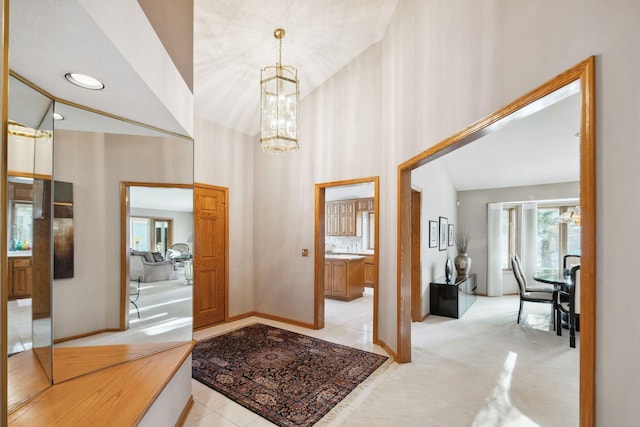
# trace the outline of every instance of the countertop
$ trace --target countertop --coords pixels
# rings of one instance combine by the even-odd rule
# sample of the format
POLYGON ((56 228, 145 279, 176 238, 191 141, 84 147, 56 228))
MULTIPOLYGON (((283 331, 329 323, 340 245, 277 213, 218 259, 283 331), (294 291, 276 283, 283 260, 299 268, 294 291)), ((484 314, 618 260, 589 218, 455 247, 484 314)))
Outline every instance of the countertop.
POLYGON ((341 260, 360 260, 365 258, 365 256, 353 254, 325 254, 325 259, 328 260, 334 259, 341 260))
POLYGON ((345 251, 341 251, 335 250, 331 252, 325 252, 326 257, 327 256, 336 255, 352 255, 369 256, 373 256, 374 254, 374 250, 367 250, 345 251))
POLYGON ((30 257, 32 256, 32 252, 31 250, 28 250, 24 251, 8 251, 7 253, 8 257, 30 257))

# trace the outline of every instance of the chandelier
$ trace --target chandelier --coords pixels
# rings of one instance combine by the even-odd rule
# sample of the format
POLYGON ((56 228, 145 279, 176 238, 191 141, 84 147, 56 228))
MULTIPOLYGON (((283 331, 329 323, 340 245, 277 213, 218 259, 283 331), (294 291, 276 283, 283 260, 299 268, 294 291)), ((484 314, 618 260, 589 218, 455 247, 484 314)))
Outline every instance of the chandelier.
POLYGON ((279 28, 274 31, 274 36, 279 42, 279 60, 275 66, 267 66, 261 70, 261 134, 260 141, 263 151, 272 153, 294 151, 298 149, 298 121, 299 83, 297 77, 297 71, 294 67, 282 65, 282 39, 285 34, 285 29, 279 28))
POLYGON ((580 226, 581 222, 581 208, 582 207, 578 206, 568 208, 564 213, 562 213, 558 218, 558 223, 566 223, 571 225, 580 226))

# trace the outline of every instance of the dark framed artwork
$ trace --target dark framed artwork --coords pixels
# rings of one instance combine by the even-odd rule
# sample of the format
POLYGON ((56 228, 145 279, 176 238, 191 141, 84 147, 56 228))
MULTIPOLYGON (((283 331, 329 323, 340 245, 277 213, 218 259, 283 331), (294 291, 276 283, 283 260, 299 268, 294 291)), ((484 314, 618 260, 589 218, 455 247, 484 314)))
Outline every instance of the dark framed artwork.
POLYGON ((54 257, 54 279, 74 278, 74 235, 73 212, 73 184, 66 182, 54 181, 53 225, 54 257))
POLYGON ((439 222, 430 220, 429 223, 429 248, 434 248, 438 246, 438 223, 439 222))
POLYGON ((455 239, 454 226, 453 224, 449 224, 448 227, 448 246, 453 246, 454 244, 455 239))
POLYGON ((445 250, 447 249, 448 229, 448 219, 445 217, 439 217, 439 249, 440 251, 445 250))

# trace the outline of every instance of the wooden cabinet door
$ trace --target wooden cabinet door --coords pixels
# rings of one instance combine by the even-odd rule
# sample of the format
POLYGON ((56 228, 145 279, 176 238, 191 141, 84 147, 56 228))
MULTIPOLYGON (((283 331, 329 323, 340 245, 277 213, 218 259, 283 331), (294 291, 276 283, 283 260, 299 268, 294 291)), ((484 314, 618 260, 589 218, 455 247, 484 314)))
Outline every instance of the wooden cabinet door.
POLYGON ((346 298, 347 292, 347 266, 346 262, 332 262, 332 295, 345 296, 346 298))
POLYGON ((374 209, 374 199, 372 198, 365 198, 363 199, 358 199, 357 202, 358 202, 358 206, 357 206, 359 211, 373 211, 374 209))
POLYGON ((351 236, 356 236, 356 205, 355 201, 344 202, 344 210, 345 224, 344 235, 351 236))
POLYGON ((373 286, 374 282, 374 266, 372 265, 365 264, 364 269, 364 282, 366 285, 373 286))
POLYGON ((194 242, 193 313, 194 329, 225 321, 226 305, 228 233, 227 188, 195 185, 194 190, 194 242))
POLYGON ((12 263, 10 285, 11 285, 10 296, 16 298, 31 296, 31 283, 32 281, 31 262, 30 258, 14 258, 12 263))
POLYGON ((325 262, 324 273, 324 291, 325 295, 331 295, 332 293, 332 272, 331 263, 329 262, 325 262))
POLYGON ((340 207, 340 203, 332 202, 327 202, 326 205, 326 235, 334 236, 339 235, 340 207))

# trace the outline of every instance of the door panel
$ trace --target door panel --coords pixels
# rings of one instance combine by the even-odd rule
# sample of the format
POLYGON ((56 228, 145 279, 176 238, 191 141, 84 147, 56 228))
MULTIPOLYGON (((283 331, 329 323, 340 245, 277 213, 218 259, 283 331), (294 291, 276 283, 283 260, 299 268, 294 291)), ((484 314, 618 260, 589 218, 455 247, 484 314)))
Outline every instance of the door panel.
POLYGON ((196 185, 194 189, 194 247, 194 328, 199 328, 225 321, 226 309, 225 305, 227 282, 228 225, 227 200, 228 196, 227 189, 215 187, 196 185))

